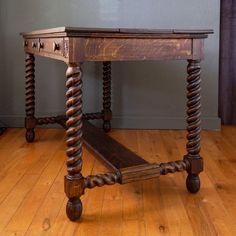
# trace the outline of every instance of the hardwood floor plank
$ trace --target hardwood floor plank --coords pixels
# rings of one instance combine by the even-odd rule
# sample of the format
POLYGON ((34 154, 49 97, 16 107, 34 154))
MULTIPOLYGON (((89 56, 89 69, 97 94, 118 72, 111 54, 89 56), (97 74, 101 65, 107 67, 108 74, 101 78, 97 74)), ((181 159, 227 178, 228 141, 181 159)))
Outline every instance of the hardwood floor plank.
MULTIPOLYGON (((60 129, 37 129, 37 141, 31 144, 25 143, 24 129, 10 129, 0 137, 0 160, 2 164, 0 168, 0 235, 24 235, 29 236, 60 235, 101 236, 120 235, 124 236, 193 235, 209 236, 220 235, 232 236, 236 235, 236 205, 235 201, 236 191, 236 171, 235 167, 236 159, 236 127, 226 126, 220 131, 202 131, 202 155, 204 159, 204 171, 201 175, 201 191, 196 194, 189 194, 185 187, 186 172, 171 174, 155 179, 120 185, 107 186, 86 191, 82 198, 84 210, 81 219, 77 222, 70 222, 65 213, 65 207, 67 200, 65 196, 63 186, 64 182, 63 177, 66 173, 64 131, 60 129)), ((186 131, 160 130, 113 130, 110 135, 138 155, 142 156, 146 161, 159 163, 180 159, 185 155, 186 131)), ((83 175, 102 173, 108 171, 100 162, 95 159, 92 152, 84 147, 83 152, 83 175)))
MULTIPOLYGON (((221 168, 216 164, 219 157, 221 159, 223 158, 219 151, 214 144, 211 139, 205 136, 206 133, 216 132, 214 131, 202 131, 202 148, 201 155, 203 156, 205 164, 204 172, 200 174, 201 181, 202 185, 201 190, 198 194, 194 195, 185 194, 181 194, 185 205, 189 206, 189 201, 195 201, 194 207, 198 209, 198 217, 196 217, 195 211, 186 207, 191 220, 192 219, 197 219, 197 221, 192 223, 194 230, 197 234, 204 235, 217 235, 220 231, 220 235, 230 235, 231 230, 227 229, 230 228, 233 230, 233 222, 229 216, 227 211, 224 205, 225 201, 221 199, 220 195, 216 187, 218 181, 228 182, 228 180, 224 175, 221 168), (224 216, 221 220, 223 221, 215 225, 214 216, 212 209, 212 201, 217 205, 217 210, 224 216), (212 197, 210 203, 208 200, 209 191, 211 191, 212 197), (227 222, 229 222, 230 227, 227 227, 227 222), (217 227, 221 224, 220 228, 217 227), (193 216, 194 213, 195 218, 193 216)), ((184 153, 184 144, 183 146, 184 138, 184 131, 181 139, 177 139, 176 135, 175 137, 178 141, 180 153, 184 153), (181 141, 182 145, 180 146, 181 141)), ((177 181, 179 184, 181 182, 177 181)))
MULTIPOLYGON (((57 216, 64 201, 65 197, 64 189, 63 189, 65 170, 65 162, 64 162, 56 178, 41 205, 38 209, 31 222, 29 226, 25 235, 32 236, 36 235, 34 236, 45 235, 50 230, 52 226, 55 222, 57 216)), ((56 154, 64 157, 65 155, 64 151, 59 151, 61 152, 56 154)), ((62 159, 64 158, 59 157, 62 159)))
POLYGON ((143 220, 125 220, 123 223, 122 231, 121 235, 124 236, 146 236, 146 228, 145 221, 143 220))
POLYGON ((31 223, 33 218, 36 213, 42 202, 52 185, 56 176, 64 163, 64 160, 60 157, 59 153, 55 153, 55 154, 51 160, 45 168, 40 176, 34 186, 24 199, 22 203, 15 213, 5 229, 5 230, 9 231, 10 230, 19 230, 19 229, 26 232, 26 231, 31 223), (25 217, 21 216, 25 215, 25 217))
POLYGON ((30 191, 30 190, 35 184, 39 176, 37 175, 27 175, 23 176, 18 183, 7 196, 4 200, 0 205, 1 210, 0 213, 0 223, 1 221, 0 228, 0 235, 2 234, 1 233, 4 228, 12 218, 15 213, 19 207, 22 203, 25 197, 30 191))
MULTIPOLYGON (((11 147, 8 148, 9 152, 13 157, 16 162, 12 161, 0 172, 0 204, 19 180, 26 172, 31 174, 31 170, 36 171, 36 167, 41 173, 41 169, 46 165, 47 165, 47 161, 51 158, 51 153, 52 155, 60 144, 58 141, 63 139, 63 136, 61 136, 61 130, 51 130, 52 136, 51 134, 52 139, 51 142, 42 142, 44 141, 33 143, 30 147, 32 149, 26 148, 30 144, 25 144, 26 147, 20 148, 16 149, 15 151, 11 152, 11 147), (50 147, 55 144, 55 149, 50 147)), ((42 135, 43 141, 48 135, 48 131, 44 129, 42 135)), ((24 136, 22 138, 24 141, 24 136)))
POLYGON ((144 183, 142 183, 143 189, 143 199, 144 215, 143 219, 145 222, 145 233, 147 236, 156 235, 170 235, 170 226, 167 220, 168 215, 167 217, 165 210, 164 212, 164 204, 163 191, 161 187, 163 186, 160 180, 161 179, 152 179, 154 180, 149 180, 144 183))

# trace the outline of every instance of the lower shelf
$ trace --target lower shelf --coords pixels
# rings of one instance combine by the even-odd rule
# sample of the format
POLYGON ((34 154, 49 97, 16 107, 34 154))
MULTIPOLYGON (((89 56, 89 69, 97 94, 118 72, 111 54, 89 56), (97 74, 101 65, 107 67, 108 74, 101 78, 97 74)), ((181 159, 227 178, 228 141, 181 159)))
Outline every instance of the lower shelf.
POLYGON ((83 136, 84 142, 96 155, 96 157, 103 161, 107 166, 111 168, 113 172, 101 175, 90 177, 90 179, 96 181, 100 179, 102 180, 99 186, 106 183, 109 184, 113 183, 118 182, 122 184, 140 180, 148 179, 171 173, 183 171, 189 169, 189 163, 187 159, 164 163, 157 164, 155 163, 150 163, 145 160, 112 138, 106 134, 100 129, 94 126, 87 121, 83 119, 83 136), (117 176, 114 181, 114 175, 117 176))
POLYGON ((109 167, 113 170, 116 171, 123 168, 127 168, 135 166, 144 165, 149 163, 133 152, 112 138, 106 134, 100 129, 94 126, 86 120, 83 120, 83 139, 85 144, 104 162, 109 167))

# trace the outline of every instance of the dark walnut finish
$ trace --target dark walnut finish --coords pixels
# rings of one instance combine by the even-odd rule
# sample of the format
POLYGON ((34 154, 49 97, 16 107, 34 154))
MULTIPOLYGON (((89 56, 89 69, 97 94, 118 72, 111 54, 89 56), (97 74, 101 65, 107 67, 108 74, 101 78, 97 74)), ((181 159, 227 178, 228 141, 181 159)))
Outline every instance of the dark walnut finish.
POLYGON ((80 198, 84 193, 86 188, 91 188, 118 183, 123 184, 135 181, 148 179, 181 171, 187 171, 186 185, 189 192, 194 193, 198 192, 200 188, 199 174, 203 169, 203 161, 200 155, 200 135, 201 129, 200 110, 201 104, 200 87, 200 62, 203 58, 204 52, 203 41, 213 31, 209 30, 165 30, 143 29, 101 29, 63 27, 22 33, 24 49, 26 54, 26 115, 25 122, 27 142, 33 142, 35 137, 34 129, 36 125, 41 125, 57 123, 61 125, 66 129, 67 139, 67 174, 65 178, 65 192, 68 198, 66 210, 69 219, 73 221, 79 219, 82 213, 82 203, 80 198), (90 124, 88 120, 103 119, 103 130, 108 133, 111 128, 112 111, 111 106, 111 61, 147 60, 163 60, 165 59, 182 59, 188 61, 187 72, 187 143, 186 147, 187 153, 183 159, 167 163, 150 163, 110 137, 100 129, 90 124), (67 101, 66 105, 67 109, 66 114, 53 117, 35 117, 35 89, 34 60, 35 55, 52 58, 63 61, 69 66, 66 72, 67 101), (82 63, 87 61, 103 61, 103 94, 102 111, 82 114, 82 63), (96 157, 100 159, 110 170, 109 172, 86 176, 81 175, 82 165, 82 142, 94 151, 96 157))
POLYGON ((203 169, 203 163, 202 159, 199 154, 200 152, 200 134, 201 130, 200 125, 201 121, 200 119, 201 111, 200 113, 201 103, 200 101, 201 97, 200 92, 201 88, 200 83, 201 81, 200 76, 201 70, 199 64, 200 60, 189 60, 188 62, 187 71, 188 73, 187 82, 187 132, 188 130, 187 139, 188 141, 186 146, 187 148, 187 155, 185 156, 185 160, 188 160, 191 164, 188 170, 188 176, 186 182, 187 187, 189 191, 193 193, 197 192, 200 188, 200 180, 198 175, 203 169))
POLYGON ((103 116, 103 128, 105 132, 109 132, 111 128, 111 122, 110 122, 112 118, 111 103, 111 62, 109 61, 105 62, 103 62, 103 112, 102 110, 103 116))
POLYGON ((67 108, 66 115, 68 119, 66 120, 67 148, 67 170, 68 174, 65 178, 65 190, 66 194, 69 199, 67 205, 66 211, 68 216, 71 220, 75 220, 81 216, 82 210, 82 205, 80 197, 83 193, 83 177, 81 173, 82 167, 82 103, 82 71, 79 65, 75 64, 69 64, 66 73, 67 80, 66 83, 67 90, 66 94, 67 100, 66 104, 67 108))
POLYGON ((26 134, 26 140, 29 142, 33 142, 35 137, 34 129, 36 125, 36 120, 34 116, 35 110, 35 71, 34 66, 35 68, 35 62, 34 64, 35 59, 33 54, 28 53, 27 52, 25 61, 26 69, 26 77, 25 91, 26 89, 25 96, 25 108, 26 116, 25 120, 26 134))
POLYGON ((5 132, 6 128, 4 127, 0 127, 0 135, 1 135, 5 132))

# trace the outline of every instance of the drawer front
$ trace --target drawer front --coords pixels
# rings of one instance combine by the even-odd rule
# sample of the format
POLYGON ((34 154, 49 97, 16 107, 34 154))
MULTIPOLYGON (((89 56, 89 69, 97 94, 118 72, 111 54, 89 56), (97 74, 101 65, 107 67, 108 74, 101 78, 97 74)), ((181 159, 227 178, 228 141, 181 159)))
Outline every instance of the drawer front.
POLYGON ((39 52, 39 39, 24 39, 24 45, 25 51, 32 53, 39 52))
POLYGON ((39 44, 40 55, 42 53, 55 55, 62 56, 63 56, 63 38, 41 38, 39 44))

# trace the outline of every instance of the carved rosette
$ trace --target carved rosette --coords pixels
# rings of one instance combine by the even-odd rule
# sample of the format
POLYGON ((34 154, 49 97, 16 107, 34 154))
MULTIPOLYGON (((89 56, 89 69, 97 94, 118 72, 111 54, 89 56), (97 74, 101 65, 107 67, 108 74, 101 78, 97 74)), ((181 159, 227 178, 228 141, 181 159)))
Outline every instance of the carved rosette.
POLYGON ((200 118, 201 114, 200 110, 201 106, 201 101, 200 103, 201 96, 200 94, 201 88, 200 84, 201 80, 200 75, 201 71, 199 63, 201 61, 197 60, 189 60, 187 70, 188 74, 187 81, 187 100, 188 98, 187 105, 187 132, 188 130, 187 139, 188 141, 186 146, 187 148, 188 156, 199 156, 200 148, 200 142, 201 122, 200 118))
POLYGON ((26 74, 25 79, 26 77, 25 88, 26 89, 25 96, 25 106, 26 116, 29 117, 34 117, 35 105, 35 69, 34 71, 35 63, 35 59, 33 54, 26 54, 25 62, 26 68, 25 70, 26 74))
POLYGON ((76 177, 81 177, 82 161, 82 103, 82 72, 80 66, 69 66, 66 72, 67 82, 66 80, 66 85, 68 89, 66 93, 67 101, 66 103, 67 109, 66 115, 68 119, 67 118, 66 124, 67 128, 66 132, 67 136, 67 157, 68 155, 67 163, 67 167, 68 175, 76 177))

